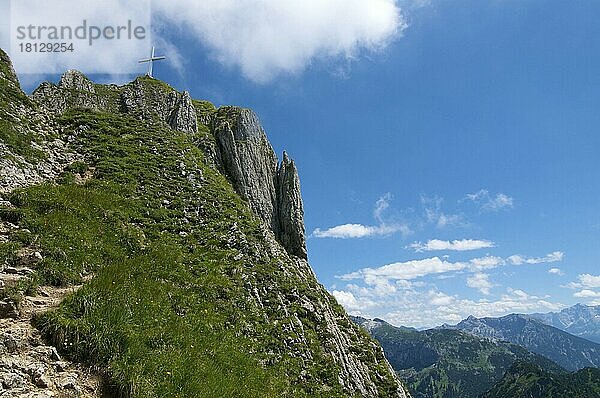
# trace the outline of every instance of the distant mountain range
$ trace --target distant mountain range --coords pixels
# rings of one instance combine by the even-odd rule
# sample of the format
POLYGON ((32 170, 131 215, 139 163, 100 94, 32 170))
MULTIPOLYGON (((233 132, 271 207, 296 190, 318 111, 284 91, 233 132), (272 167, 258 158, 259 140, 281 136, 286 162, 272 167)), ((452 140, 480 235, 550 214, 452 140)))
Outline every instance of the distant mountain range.
POLYGON ((600 306, 588 306, 581 304, 576 305, 565 309, 559 312, 554 312, 543 314, 532 314, 531 316, 538 319, 544 323, 567 332, 576 336, 590 340, 600 344, 600 306))
POLYGON ((587 367, 600 367, 600 344, 573 335, 552 326, 547 325, 535 317, 528 315, 511 314, 500 318, 483 318, 479 319, 472 316, 455 325, 443 325, 442 329, 462 330, 481 337, 507 341, 522 346, 535 353, 545 356, 570 371, 578 370, 587 367))
POLYGON ((506 373, 502 380, 489 391, 481 396, 481 398, 549 398, 553 397, 560 398, 600 398, 600 369, 588 368, 569 374, 558 374, 550 373, 533 364, 520 362, 513 365, 506 373))
POLYGON ((475 398, 486 392, 501 380, 507 370, 517 361, 527 361, 558 373, 565 372, 562 368, 545 357, 533 353, 517 345, 502 341, 482 338, 458 330, 436 329, 421 331, 410 328, 393 326, 379 319, 370 320, 358 317, 352 317, 353 321, 368 331, 382 346, 388 360, 396 372, 407 384, 413 398, 437 397, 450 398, 475 398))

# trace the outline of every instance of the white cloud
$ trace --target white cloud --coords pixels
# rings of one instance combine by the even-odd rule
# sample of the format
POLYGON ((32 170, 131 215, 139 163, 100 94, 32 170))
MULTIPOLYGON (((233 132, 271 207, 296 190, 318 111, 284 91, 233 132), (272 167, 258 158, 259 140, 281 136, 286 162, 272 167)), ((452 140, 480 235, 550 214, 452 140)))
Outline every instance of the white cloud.
POLYGON ((194 46, 176 47, 171 34, 193 40, 207 49, 213 58, 224 65, 237 68, 248 78, 257 82, 266 82, 281 74, 299 73, 316 61, 334 62, 345 65, 364 54, 383 50, 395 39, 400 38, 407 24, 400 8, 395 0, 305 0, 301 1, 257 0, 182 0, 160 1, 140 0, 136 1, 112 0, 97 1, 53 0, 53 7, 47 7, 47 0, 13 0, 11 25, 67 26, 78 27, 85 18, 88 25, 107 26, 124 26, 131 19, 135 26, 145 26, 148 40, 97 40, 92 47, 84 43, 76 43, 75 51, 51 56, 40 54, 22 54, 14 43, 11 54, 18 73, 54 74, 74 67, 86 73, 106 73, 111 75, 137 73, 146 70, 136 61, 147 56, 151 39, 158 46, 157 50, 169 58, 169 65, 182 72, 184 59, 194 58, 189 51, 194 46))
POLYGON ((192 37, 209 49, 213 57, 224 65, 238 67, 245 76, 256 82, 267 82, 279 74, 301 72, 313 61, 321 59, 329 60, 340 58, 347 60, 359 56, 362 50, 372 51, 382 49, 393 39, 399 37, 407 25, 399 7, 394 0, 305 0, 301 1, 259 0, 180 0, 155 2, 155 10, 165 19, 175 26, 183 26, 192 37))
POLYGON ((508 262, 514 265, 533 264, 549 263, 558 262, 562 261, 564 257, 564 253, 560 251, 556 251, 549 254, 544 257, 531 258, 527 258, 520 255, 513 255, 507 258, 508 262))
POLYGON ((470 266, 471 270, 475 270, 476 271, 492 269, 505 264, 505 260, 503 258, 494 256, 484 256, 486 257, 475 258, 470 260, 470 266))
POLYGON ((474 202, 478 204, 481 210, 490 211, 495 212, 507 208, 512 208, 514 205, 514 199, 511 197, 503 193, 499 193, 494 196, 490 194, 488 190, 483 189, 475 193, 467 194, 466 199, 474 202))
POLYGON ((593 291, 588 289, 585 289, 578 292, 574 293, 574 297, 583 298, 599 298, 600 296, 600 292, 593 291))
POLYGON ((457 214, 450 215, 442 213, 440 213, 437 217, 437 225, 439 228, 443 228, 447 226, 460 226, 465 224, 462 216, 457 214))
POLYGON ((600 288, 600 276, 598 276, 587 274, 579 274, 578 277, 578 282, 570 282, 566 287, 577 289, 582 288, 589 289, 600 288))
POLYGON ((439 257, 434 257, 420 260, 413 260, 405 262, 399 262, 386 265, 376 268, 364 268, 358 271, 346 274, 339 277, 340 279, 345 280, 362 279, 367 284, 372 285, 375 281, 383 279, 388 280, 409 280, 432 274, 439 274, 454 271, 459 271, 467 268, 467 264, 460 262, 455 263, 440 259, 439 257))
POLYGON ((331 294, 335 297, 339 304, 346 308, 347 310, 352 311, 360 309, 360 307, 353 293, 345 291, 340 291, 334 290, 331 294))
POLYGON ((428 222, 439 228, 443 228, 451 226, 460 227, 468 225, 463 216, 459 214, 447 214, 442 211, 443 198, 437 197, 428 197, 422 194, 421 199, 421 203, 424 208, 425 217, 428 222))
POLYGON ((359 238, 387 235, 397 232, 400 229, 390 226, 367 226, 360 224, 345 224, 322 230, 318 228, 313 231, 312 236, 319 238, 338 238, 342 239, 359 238))
POLYGON ((389 208, 392 197, 389 192, 377 200, 373 212, 373 217, 377 220, 379 225, 371 226, 355 223, 339 225, 324 230, 317 228, 313 231, 312 236, 319 238, 334 238, 343 239, 360 238, 390 235, 399 232, 405 237, 413 232, 408 225, 399 223, 387 223, 384 219, 384 212, 389 208))
POLYGON ((416 286, 406 289, 398 289, 394 292, 382 294, 373 286, 360 286, 354 284, 346 286, 343 291, 350 292, 356 301, 352 307, 345 307, 352 315, 360 315, 371 318, 378 317, 396 325, 410 326, 420 328, 425 328, 448 323, 454 324, 471 315, 478 317, 489 316, 502 316, 511 313, 524 313, 557 311, 565 307, 561 304, 553 302, 546 297, 535 296, 518 289, 507 289, 505 293, 492 300, 488 299, 473 300, 461 298, 455 295, 451 295, 434 288, 420 289, 416 286))
POLYGON ((493 286, 489 279, 489 274, 477 273, 467 278, 467 286, 473 288, 478 289, 481 293, 485 295, 489 295, 490 291, 493 286))
POLYGON ((548 270, 548 273, 560 276, 563 276, 564 274, 564 272, 559 268, 552 268, 548 270))
POLYGON ((389 208, 392 197, 391 193, 387 192, 389 193, 387 193, 377 200, 373 213, 374 218, 381 224, 386 224, 383 220, 383 215, 385 211, 389 208))
MULTIPOLYGON (((495 284, 490 279, 490 275, 481 271, 493 269, 511 262, 501 257, 491 256, 480 257, 469 260, 453 262, 447 256, 397 262, 379 267, 365 268, 335 277, 348 283, 343 289, 336 288, 337 294, 342 291, 352 293, 353 302, 344 306, 353 314, 369 317, 378 317, 398 325, 421 327, 430 327, 444 323, 455 323, 471 315, 480 316, 499 316, 514 312, 522 313, 556 311, 564 307, 561 303, 552 302, 549 296, 534 296, 520 289, 507 288, 505 294, 493 296, 495 284), (474 300, 440 292, 435 285, 435 281, 441 278, 453 277, 467 273, 466 286, 477 290, 484 295, 486 299, 474 300)), ((583 288, 582 285, 600 287, 600 276, 581 275, 576 287, 583 288)), ((562 252, 554 252, 541 259, 545 261, 557 261, 563 257, 562 252)), ((537 263, 540 258, 530 258, 520 257, 523 263, 537 263)), ((339 301, 347 300, 350 296, 344 295, 339 301)))
MULTIPOLYGON (((11 25, 14 29, 11 33, 12 42, 10 54, 17 73, 24 73, 45 75, 61 73, 69 69, 78 69, 85 73, 105 73, 111 75, 129 74, 138 72, 143 73, 145 66, 139 64, 138 60, 149 55, 151 39, 151 0, 126 1, 120 0, 86 1, 70 0, 53 0, 51 7, 46 0, 20 0, 10 2, 11 25), (17 40, 17 27, 30 25, 42 27, 54 26, 59 27, 70 27, 72 31, 82 26, 85 19, 87 39, 79 40, 75 37, 63 41, 73 44, 74 50, 60 53, 23 52, 19 51, 19 43, 34 42, 34 40, 17 40), (93 40, 93 45, 89 45, 90 30, 92 26, 98 28, 127 26, 130 19, 134 28, 139 26, 145 29, 145 40, 130 39, 128 34, 119 38, 93 40)), ((44 43, 50 30, 41 31, 44 43)), ((81 28, 78 36, 85 30, 81 28)), ((32 32, 37 37, 36 29, 32 32)))
POLYGON ((579 275, 579 279, 584 287, 595 288, 599 288, 600 286, 600 276, 596 276, 588 274, 581 274, 583 275, 579 275))
POLYGON ((481 240, 467 239, 448 241, 435 239, 427 241, 426 243, 418 242, 414 242, 407 247, 413 249, 417 252, 446 250, 455 251, 468 251, 494 247, 494 243, 487 240, 481 240))
MULTIPOLYGON (((438 274, 443 274, 465 270, 477 273, 504 265, 507 261, 512 264, 535 264, 545 262, 561 261, 563 254, 562 252, 554 252, 543 258, 524 258, 520 256, 512 256, 505 260, 501 257, 489 256, 476 258, 462 262, 452 262, 447 260, 448 256, 427 258, 423 259, 392 263, 375 268, 364 268, 354 272, 338 276, 339 279, 346 280, 352 280, 359 279, 370 285, 377 281, 381 282, 383 280, 389 282, 389 280, 410 280, 429 275, 438 274)), ((583 280, 587 280, 590 278, 598 278, 598 283, 600 288, 600 277, 594 277, 582 275, 583 280)))

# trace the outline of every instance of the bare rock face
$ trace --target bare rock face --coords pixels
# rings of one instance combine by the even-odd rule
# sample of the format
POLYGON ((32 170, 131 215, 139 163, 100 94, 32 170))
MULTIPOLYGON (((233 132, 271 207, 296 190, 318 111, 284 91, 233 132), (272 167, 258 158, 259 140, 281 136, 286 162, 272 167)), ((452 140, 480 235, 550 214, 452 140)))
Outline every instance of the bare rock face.
POLYGON ((137 117, 141 119, 150 120, 155 117, 164 122, 173 129, 190 133, 198 132, 197 115, 190 96, 188 92, 180 93, 158 81, 147 77, 137 79, 133 82, 123 87, 120 93, 120 111, 137 117))
POLYGON ((285 151, 277 173, 277 188, 278 230, 276 233, 281 243, 290 254, 305 259, 307 258, 306 243, 304 225, 304 219, 303 204, 301 196, 299 176, 294 161, 289 158, 285 151))
POLYGON ((196 111, 193 105, 189 92, 185 91, 181 95, 177 95, 175 99, 175 104, 171 113, 168 119, 168 123, 173 129, 190 133, 194 133, 198 131, 198 125, 196 111))
POLYGON ((250 110, 234 107, 224 107, 219 109, 215 118, 214 131, 217 149, 217 162, 231 181, 237 192, 248 201, 251 208, 273 231, 277 239, 289 254, 305 259, 307 258, 305 242, 302 198, 301 200, 299 179, 295 165, 284 153, 284 161, 279 166, 277 158, 255 113, 250 110))
POLYGON ((92 82, 84 75, 80 72, 75 70, 69 70, 63 74, 59 83, 59 87, 65 89, 75 90, 87 92, 91 93, 95 93, 94 87, 92 82))
POLYGON ((43 82, 32 94, 32 99, 39 103, 43 103, 48 111, 58 113, 63 113, 67 108, 67 97, 59 95, 60 89, 55 85, 49 82, 43 82))
POLYGON ((231 107, 224 107, 218 111, 214 133, 217 145, 217 151, 218 162, 222 167, 239 194, 249 202, 251 208, 272 230, 276 230, 276 194, 275 187, 277 159, 256 116, 253 112, 231 107))
POLYGON ((45 109, 54 113, 62 113, 71 108, 78 108, 99 110, 105 107, 105 104, 95 92, 93 83, 84 75, 80 72, 75 70, 69 70, 63 74, 57 86, 47 81, 43 83, 32 93, 32 99, 37 102, 43 105, 45 109))

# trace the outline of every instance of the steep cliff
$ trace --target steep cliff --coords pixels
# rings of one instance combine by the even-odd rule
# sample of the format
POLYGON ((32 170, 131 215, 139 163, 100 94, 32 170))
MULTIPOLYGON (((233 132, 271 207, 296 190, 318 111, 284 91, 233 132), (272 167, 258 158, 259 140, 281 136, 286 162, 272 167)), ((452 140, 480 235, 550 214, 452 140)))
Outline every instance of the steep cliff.
POLYGON ((299 178, 293 162, 285 154, 282 163, 278 164, 277 158, 255 113, 250 110, 233 107, 225 107, 218 110, 213 120, 213 125, 216 144, 217 162, 231 181, 235 189, 244 199, 248 200, 252 209, 272 230, 278 240, 289 253, 303 259, 307 258, 303 214, 303 206, 300 194, 299 178))
MULTIPOLYGON (((17 130, 2 135, 10 140, 26 122, 36 127, 34 134, 5 149, 0 170, 4 200, 0 205, 0 219, 16 227, 1 238, 0 252, 3 268, 12 267, 24 251, 40 253, 23 282, 2 289, 5 301, 26 293, 35 297, 38 284, 64 286, 86 283, 62 302, 57 310, 37 316, 35 324, 67 357, 102 368, 112 388, 108 390, 129 396, 350 397, 404 397, 408 396, 386 360, 380 347, 348 319, 344 311, 317 281, 306 259, 299 179, 295 165, 285 153, 280 164, 254 112, 232 107, 217 109, 207 102, 197 101, 159 81, 145 77, 121 87, 95 84, 78 72, 69 71, 56 86, 47 82, 16 106, 11 93, 0 107, 2 120, 17 130), (34 179, 12 177, 32 173, 49 159, 55 159, 51 172, 34 179), (62 148, 51 145, 57 139, 63 143, 62 148)), ((17 90, 9 78, 2 91, 17 90)))
POLYGON ((303 213, 303 205, 300 190, 300 183, 298 173, 294 161, 289 158, 286 152, 283 152, 283 159, 277 172, 277 206, 278 224, 275 230, 279 240, 283 246, 287 249, 290 254, 303 258, 307 258, 303 213))

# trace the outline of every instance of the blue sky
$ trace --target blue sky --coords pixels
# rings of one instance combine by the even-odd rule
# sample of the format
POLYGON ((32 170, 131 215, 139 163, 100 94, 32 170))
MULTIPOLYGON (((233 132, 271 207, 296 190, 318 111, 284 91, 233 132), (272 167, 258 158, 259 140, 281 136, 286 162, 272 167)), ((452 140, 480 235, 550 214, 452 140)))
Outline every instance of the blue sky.
MULTIPOLYGON (((325 17, 306 20, 306 30, 290 34, 282 24, 281 36, 253 37, 255 25, 245 26, 244 14, 232 17, 244 37, 233 43, 216 40, 211 35, 215 28, 207 22, 192 32, 188 29, 191 16, 180 16, 171 9, 158 36, 159 49, 171 55, 171 61, 156 65, 155 76, 218 105, 235 104, 256 110, 278 154, 284 149, 294 158, 300 170, 310 262, 321 281, 351 313, 383 318, 395 324, 422 327, 455 322, 471 314, 478 316, 555 310, 579 302, 600 304, 600 273, 599 269, 600 205, 600 134, 600 26, 594 16, 600 15, 600 3, 545 0, 513 1, 377 1, 378 15, 359 20, 357 28, 348 30, 360 38, 348 46, 340 40, 327 47, 329 37, 345 37, 346 31, 327 27, 319 37, 321 23, 338 24, 328 9, 308 13, 325 12, 325 17), (381 21, 395 25, 395 33, 382 26, 381 21), (245 53, 246 45, 257 51, 245 53)), ((303 26, 302 18, 289 22, 290 30, 303 26)), ((348 8, 365 13, 355 0, 348 8)), ((36 80, 23 75, 28 90, 36 80)), ((276 23, 263 13, 261 24, 276 23)))

